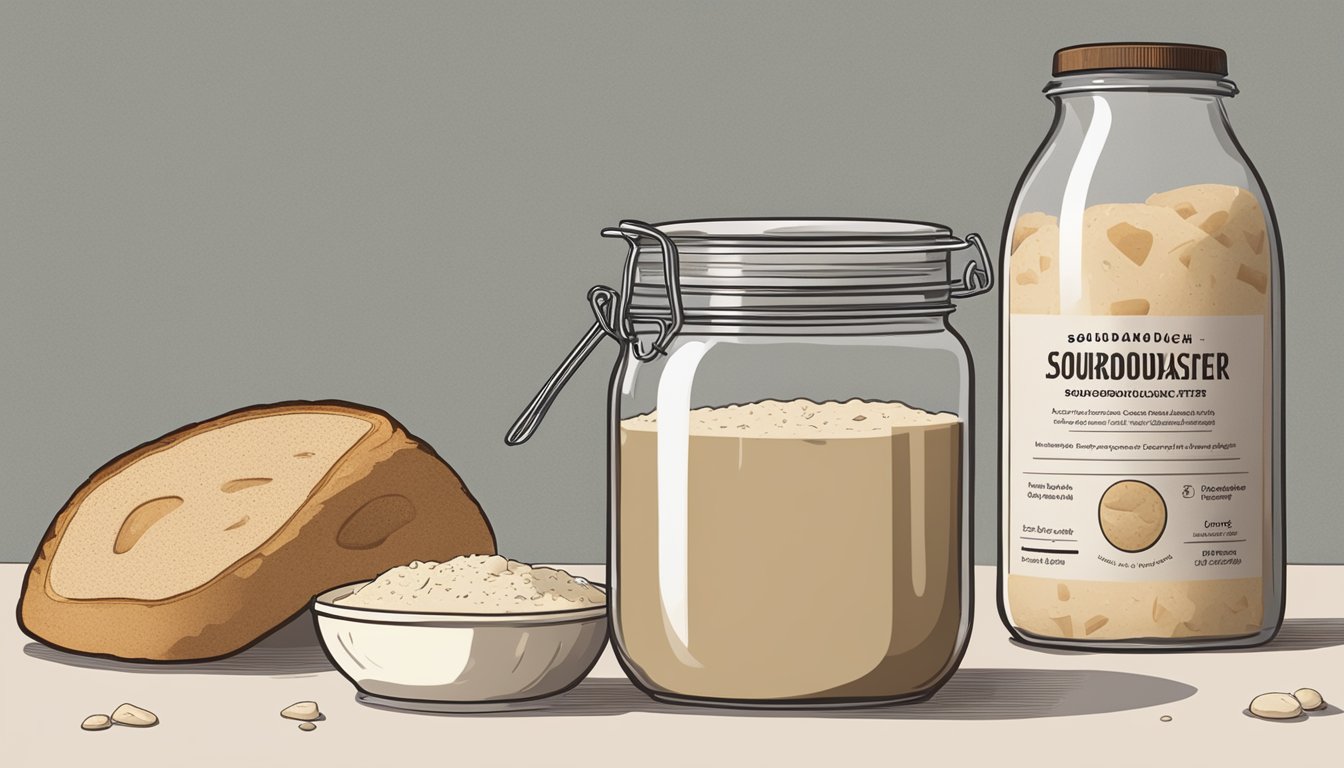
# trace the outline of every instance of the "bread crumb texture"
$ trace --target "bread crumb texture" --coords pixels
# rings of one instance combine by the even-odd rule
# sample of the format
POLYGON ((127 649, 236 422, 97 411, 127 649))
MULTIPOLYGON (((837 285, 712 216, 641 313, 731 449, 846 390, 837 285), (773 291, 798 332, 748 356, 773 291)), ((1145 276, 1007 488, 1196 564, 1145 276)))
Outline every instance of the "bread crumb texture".
POLYGON ((605 605, 605 594, 587 581, 558 569, 534 566, 497 555, 464 555, 445 562, 417 561, 390 569, 349 595, 334 601, 338 605, 400 611, 473 614, 530 613, 590 608, 605 605))
POLYGON ((1022 214, 1014 224, 1008 269, 1009 309, 1013 314, 1052 314, 1190 316, 1263 314, 1267 311, 1270 265, 1265 218, 1254 194, 1241 187, 1216 184, 1198 184, 1154 194, 1142 203, 1094 204, 1083 211, 1080 276, 1082 300, 1077 306, 1061 307, 1060 229, 1057 217, 1039 211, 1022 214))
POLYGON ((147 601, 171 598, 201 586, 262 544, 284 525, 333 466, 373 427, 364 419, 332 413, 292 413, 248 419, 193 435, 164 450, 143 456, 90 491, 74 513, 51 560, 49 582, 53 591, 68 599, 122 598, 147 601))

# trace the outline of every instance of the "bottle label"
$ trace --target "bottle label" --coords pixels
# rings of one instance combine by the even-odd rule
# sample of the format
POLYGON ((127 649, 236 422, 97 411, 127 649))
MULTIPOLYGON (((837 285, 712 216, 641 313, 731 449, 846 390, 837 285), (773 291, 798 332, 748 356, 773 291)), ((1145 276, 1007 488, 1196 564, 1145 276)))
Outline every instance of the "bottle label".
POLYGON ((1266 399, 1265 316, 1134 317, 1013 314, 1009 320, 1005 485, 1007 557, 1012 574, 1111 581, 1221 579, 1260 576, 1265 529, 1265 439, 1271 414, 1266 399))

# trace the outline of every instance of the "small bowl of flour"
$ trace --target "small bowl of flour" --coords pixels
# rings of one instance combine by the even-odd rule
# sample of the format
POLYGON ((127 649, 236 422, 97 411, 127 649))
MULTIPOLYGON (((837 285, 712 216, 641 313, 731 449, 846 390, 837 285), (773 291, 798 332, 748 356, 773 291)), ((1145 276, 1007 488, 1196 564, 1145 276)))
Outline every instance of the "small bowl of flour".
POLYGON ((535 566, 498 555, 465 555, 445 562, 417 561, 390 569, 371 580, 335 588, 315 597, 312 608, 324 650, 340 672, 357 687, 359 700, 370 705, 428 711, 485 711, 523 708, 577 685, 595 664, 605 645, 607 630, 606 592, 602 586, 552 567, 535 566))
POLYGON ((443 562, 416 562, 393 568, 348 594, 333 601, 337 605, 385 610, 479 615, 524 614, 589 609, 605 605, 606 597, 603 591, 586 580, 555 568, 534 566, 498 555, 465 555, 443 562))

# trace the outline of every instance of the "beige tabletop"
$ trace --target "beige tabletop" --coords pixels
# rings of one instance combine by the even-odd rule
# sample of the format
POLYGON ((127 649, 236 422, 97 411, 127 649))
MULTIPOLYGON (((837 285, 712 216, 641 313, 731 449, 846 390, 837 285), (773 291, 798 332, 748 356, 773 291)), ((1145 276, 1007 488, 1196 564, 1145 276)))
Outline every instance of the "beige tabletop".
MULTIPOLYGON (((971 644, 958 673, 931 701, 910 705, 844 711, 771 713, 688 708, 654 702, 629 683, 608 649, 587 681, 541 710, 491 715, 431 715, 386 711, 357 703, 351 685, 327 664, 306 616, 241 655, 207 664, 152 666, 127 664, 60 653, 24 637, 11 617, 0 630, 0 677, 4 699, 0 730, 0 763, 15 766, 391 766, 396 759, 438 766, 494 764, 523 765, 833 765, 852 758, 878 764, 971 765, 1248 765, 1260 760, 1332 765, 1344 750, 1344 719, 1338 706, 1288 723, 1253 720, 1243 712, 1248 701, 1261 692, 1309 686, 1344 700, 1344 566, 1293 566, 1289 573, 1288 619, 1279 637, 1265 648, 1242 652, 1126 655, 1039 651, 1010 642, 993 605, 994 569, 977 566, 978 596, 971 644), (87 714, 106 713, 125 700, 149 708, 162 718, 158 728, 83 732, 78 725, 87 714), (291 702, 317 700, 327 717, 314 732, 303 732, 277 712, 291 702)), ((0 585, 11 606, 17 601, 23 565, 0 564, 0 585)), ((566 566, 576 574, 600 578, 601 566, 566 566)))

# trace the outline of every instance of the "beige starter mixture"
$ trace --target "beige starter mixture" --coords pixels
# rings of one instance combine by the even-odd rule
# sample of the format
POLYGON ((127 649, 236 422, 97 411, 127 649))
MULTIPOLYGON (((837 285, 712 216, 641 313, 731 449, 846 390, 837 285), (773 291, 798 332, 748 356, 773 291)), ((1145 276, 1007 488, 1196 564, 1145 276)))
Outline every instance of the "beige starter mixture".
MULTIPOLYGON (((685 452, 686 497, 683 512, 671 504, 659 510, 659 421, 655 412, 620 422, 620 525, 618 535, 617 631, 645 684, 671 694, 718 699, 783 699, 816 696, 888 697, 915 694, 937 682, 953 662, 962 617, 959 540, 961 425, 954 414, 930 413, 895 402, 817 402, 803 399, 691 410, 685 452)), ((664 480, 678 472, 664 466, 664 480)))

